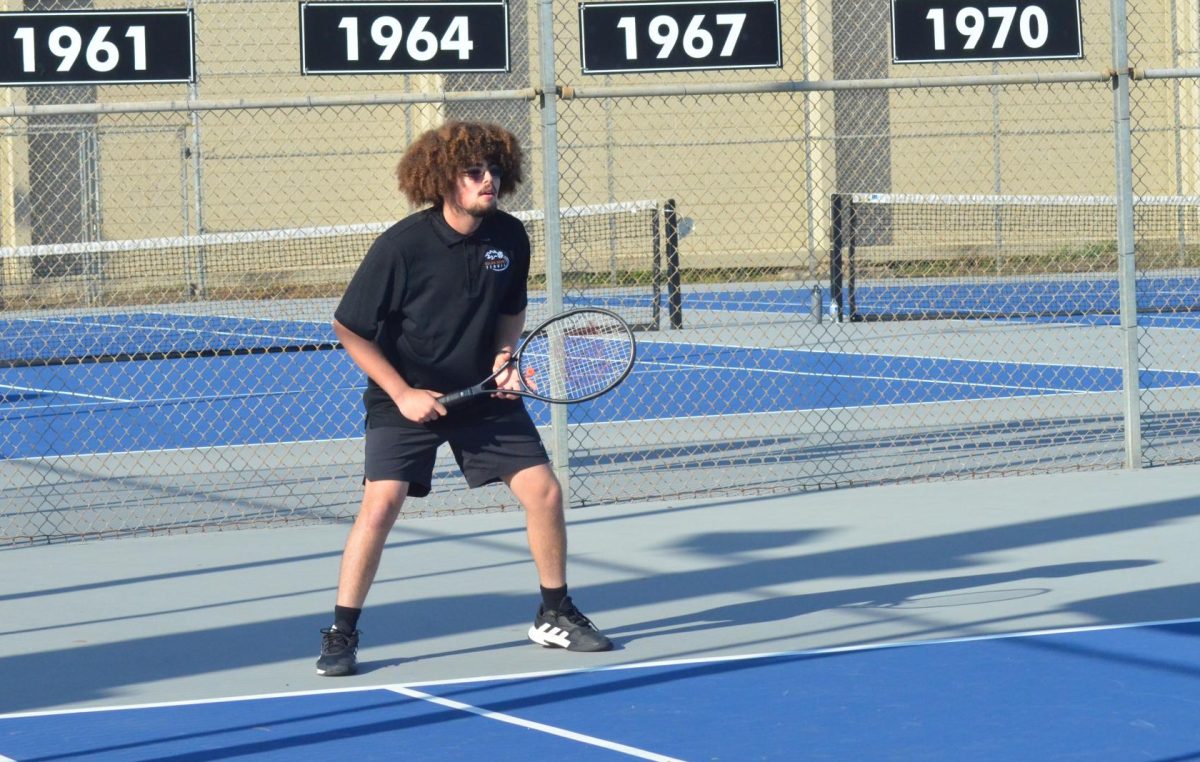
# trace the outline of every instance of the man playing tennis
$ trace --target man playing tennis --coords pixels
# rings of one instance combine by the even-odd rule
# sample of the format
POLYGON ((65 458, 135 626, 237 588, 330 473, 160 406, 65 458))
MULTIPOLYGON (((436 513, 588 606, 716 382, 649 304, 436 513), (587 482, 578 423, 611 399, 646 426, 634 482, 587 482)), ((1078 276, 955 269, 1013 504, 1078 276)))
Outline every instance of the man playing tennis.
POLYGON ((437 399, 447 392, 468 387, 503 367, 518 343, 524 324, 530 256, 529 238, 520 220, 496 208, 498 199, 512 192, 522 179, 522 152, 512 133, 491 124, 451 122, 421 135, 407 150, 396 169, 400 190, 414 205, 431 204, 392 226, 374 242, 350 283, 335 313, 334 330, 351 358, 367 374, 364 494, 343 553, 332 626, 324 630, 317 673, 329 676, 351 675, 357 670, 358 620, 388 535, 406 498, 429 495, 437 447, 448 442, 469 487, 504 482, 525 509, 529 547, 539 576, 542 600, 528 636, 537 644, 577 651, 605 651, 613 645, 573 604, 565 585, 566 533, 561 489, 536 429, 521 400, 502 391, 520 388, 514 371, 503 372, 496 378, 497 394, 479 396, 450 412, 437 399))

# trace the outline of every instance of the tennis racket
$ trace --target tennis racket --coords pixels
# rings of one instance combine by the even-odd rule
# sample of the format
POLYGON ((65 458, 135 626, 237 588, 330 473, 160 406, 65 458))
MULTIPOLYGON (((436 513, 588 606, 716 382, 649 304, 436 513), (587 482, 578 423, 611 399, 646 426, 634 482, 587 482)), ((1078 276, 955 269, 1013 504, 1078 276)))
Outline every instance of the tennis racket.
POLYGON ((632 330, 623 319, 611 311, 595 308, 582 308, 567 311, 551 317, 532 330, 519 346, 505 365, 475 386, 444 395, 437 400, 447 409, 478 395, 497 392, 495 379, 508 368, 515 367, 522 389, 503 392, 559 404, 576 403, 596 398, 614 388, 630 374, 636 357, 636 344, 632 330))

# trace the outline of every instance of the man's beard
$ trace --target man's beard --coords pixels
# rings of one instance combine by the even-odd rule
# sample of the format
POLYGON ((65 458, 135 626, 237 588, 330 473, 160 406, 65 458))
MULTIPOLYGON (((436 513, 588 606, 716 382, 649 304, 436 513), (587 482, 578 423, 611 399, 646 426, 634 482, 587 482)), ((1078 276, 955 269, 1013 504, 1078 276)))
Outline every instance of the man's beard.
POLYGON ((488 202, 479 201, 470 208, 463 210, 468 214, 473 217, 480 219, 487 217, 496 211, 498 207, 494 201, 490 203, 488 202))

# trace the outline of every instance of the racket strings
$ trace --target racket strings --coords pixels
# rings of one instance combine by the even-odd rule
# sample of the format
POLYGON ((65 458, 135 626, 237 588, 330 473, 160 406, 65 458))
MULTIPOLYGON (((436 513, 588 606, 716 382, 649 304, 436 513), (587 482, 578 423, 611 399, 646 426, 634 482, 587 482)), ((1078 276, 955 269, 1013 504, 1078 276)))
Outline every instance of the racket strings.
POLYGON ((634 345, 627 327, 620 320, 596 313, 579 313, 547 324, 531 337, 519 360, 519 371, 526 386, 539 395, 555 399, 569 400, 589 397, 605 391, 623 378, 633 360, 634 345))

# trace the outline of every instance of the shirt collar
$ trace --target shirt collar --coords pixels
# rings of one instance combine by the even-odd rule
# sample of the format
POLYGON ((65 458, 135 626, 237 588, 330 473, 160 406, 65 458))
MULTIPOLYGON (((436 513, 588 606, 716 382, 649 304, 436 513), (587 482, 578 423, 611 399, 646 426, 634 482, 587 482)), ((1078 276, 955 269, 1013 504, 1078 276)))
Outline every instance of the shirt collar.
POLYGON ((447 223, 442 213, 441 206, 430 208, 427 213, 436 234, 447 246, 455 245, 469 239, 484 236, 490 227, 490 217, 485 217, 481 224, 473 233, 464 235, 453 228, 447 223))

